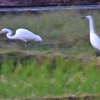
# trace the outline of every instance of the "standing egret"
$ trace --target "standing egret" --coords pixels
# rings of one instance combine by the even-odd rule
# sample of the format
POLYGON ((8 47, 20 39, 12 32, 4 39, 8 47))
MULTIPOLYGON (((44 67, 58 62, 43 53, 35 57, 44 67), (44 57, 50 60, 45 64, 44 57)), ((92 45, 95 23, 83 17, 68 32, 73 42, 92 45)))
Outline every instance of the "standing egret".
POLYGON ((89 24, 90 34, 90 42, 93 47, 97 50, 100 50, 100 37, 99 36, 95 31, 93 19, 93 17, 89 15, 86 16, 81 19, 84 19, 85 18, 89 20, 89 24))
POLYGON ((37 35, 30 31, 26 29, 21 28, 17 29, 15 35, 12 36, 12 32, 13 34, 12 30, 8 29, 9 28, 5 28, 1 30, 0 33, 0 34, 7 33, 6 37, 7 35, 7 38, 14 40, 19 39, 17 40, 21 40, 25 42, 33 40, 37 42, 42 42, 42 38, 38 35, 37 35))

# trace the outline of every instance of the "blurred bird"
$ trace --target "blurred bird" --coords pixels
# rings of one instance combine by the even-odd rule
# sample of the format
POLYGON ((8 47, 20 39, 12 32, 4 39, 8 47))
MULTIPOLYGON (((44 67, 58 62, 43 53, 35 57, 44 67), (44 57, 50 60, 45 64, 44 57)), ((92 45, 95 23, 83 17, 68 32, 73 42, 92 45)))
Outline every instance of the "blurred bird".
POLYGON ((84 19, 84 18, 89 20, 89 24, 90 34, 90 42, 93 47, 97 50, 100 50, 100 37, 99 36, 95 31, 93 19, 93 17, 89 15, 86 16, 81 18, 83 19, 84 19))
POLYGON ((42 42, 42 38, 38 35, 37 35, 30 31, 26 29, 21 28, 17 29, 15 35, 12 36, 13 33, 12 30, 8 29, 9 28, 5 28, 1 30, 0 33, 1 34, 6 33, 7 35, 6 34, 7 38, 14 40, 17 40, 15 39, 20 40, 21 40, 25 42, 33 40, 34 41, 38 42, 42 42))

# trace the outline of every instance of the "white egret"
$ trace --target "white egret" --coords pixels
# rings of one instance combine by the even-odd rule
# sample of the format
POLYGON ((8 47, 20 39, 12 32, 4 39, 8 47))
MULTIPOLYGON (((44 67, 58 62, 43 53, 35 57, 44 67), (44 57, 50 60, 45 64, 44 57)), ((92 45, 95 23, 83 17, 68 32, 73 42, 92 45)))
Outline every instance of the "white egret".
POLYGON ((81 19, 84 19, 85 18, 89 20, 89 24, 90 34, 90 42, 93 47, 97 50, 100 50, 100 37, 99 36, 95 31, 93 19, 93 17, 89 15, 86 16, 81 19))
POLYGON ((25 42, 33 40, 37 42, 42 42, 42 38, 38 35, 37 35, 30 31, 26 29, 21 28, 17 29, 15 35, 12 36, 13 33, 12 30, 8 29, 9 28, 5 28, 1 30, 0 33, 0 34, 7 33, 6 37, 7 35, 7 38, 14 40, 19 39, 17 40, 21 40, 25 42))

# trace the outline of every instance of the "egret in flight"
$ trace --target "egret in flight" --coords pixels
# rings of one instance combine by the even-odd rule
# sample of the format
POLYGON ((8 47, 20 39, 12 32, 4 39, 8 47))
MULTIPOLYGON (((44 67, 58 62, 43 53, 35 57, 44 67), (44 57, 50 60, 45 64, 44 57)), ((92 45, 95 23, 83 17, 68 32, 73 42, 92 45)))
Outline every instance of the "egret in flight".
POLYGON ((1 34, 6 33, 7 35, 6 34, 7 38, 14 40, 17 40, 15 39, 20 40, 21 40, 25 42, 33 40, 34 41, 38 42, 42 42, 42 38, 38 35, 37 35, 30 31, 26 29, 21 28, 17 29, 15 35, 12 36, 13 33, 12 30, 8 29, 9 28, 5 28, 1 30, 0 33, 1 34))
POLYGON ((93 17, 89 15, 86 16, 81 19, 84 19, 85 18, 89 20, 89 24, 90 34, 90 42, 93 47, 98 50, 100 50, 100 38, 98 34, 96 32, 94 26, 93 17))

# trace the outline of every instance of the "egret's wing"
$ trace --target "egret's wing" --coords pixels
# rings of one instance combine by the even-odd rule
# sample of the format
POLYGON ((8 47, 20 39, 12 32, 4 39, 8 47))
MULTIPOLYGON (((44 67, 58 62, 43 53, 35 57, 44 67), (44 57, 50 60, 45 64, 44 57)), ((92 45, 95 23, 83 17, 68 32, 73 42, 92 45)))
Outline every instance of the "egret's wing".
POLYGON ((17 32, 16 33, 17 37, 26 39, 30 40, 34 38, 35 38, 36 35, 32 32, 26 29, 19 29, 15 31, 17 32))
POLYGON ((91 43, 94 47, 95 48, 99 50, 100 50, 100 37, 96 34, 92 34, 92 36, 90 36, 90 39, 91 43))

